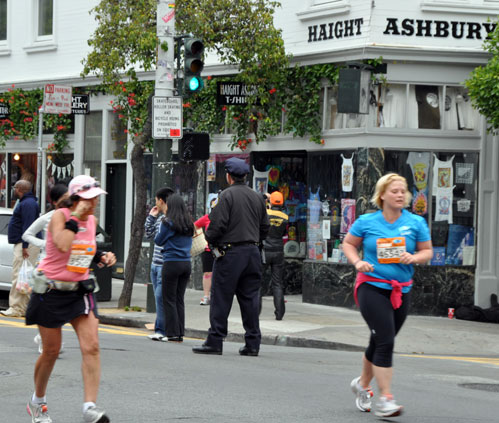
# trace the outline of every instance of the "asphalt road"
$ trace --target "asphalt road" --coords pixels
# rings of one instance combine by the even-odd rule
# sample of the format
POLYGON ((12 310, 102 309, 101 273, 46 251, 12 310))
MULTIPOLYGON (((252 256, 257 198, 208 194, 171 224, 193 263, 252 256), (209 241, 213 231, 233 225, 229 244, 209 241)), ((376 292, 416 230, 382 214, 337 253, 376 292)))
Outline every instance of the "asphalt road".
MULTIPOLYGON (((224 423, 229 422, 338 422, 345 423, 376 421, 374 414, 358 412, 355 407, 348 383, 359 373, 361 353, 285 347, 263 346, 259 358, 238 356, 239 344, 225 343, 223 356, 193 355, 190 347, 200 344, 199 340, 186 340, 182 345, 149 341, 142 330, 102 326, 100 333, 103 368, 99 404, 107 410, 113 422, 128 422, 143 423, 171 421, 210 422, 224 423)), ((499 396, 499 358, 427 357, 397 355, 395 360, 394 392, 398 401, 406 407, 404 415, 392 421, 434 423, 454 422, 499 422, 497 407, 499 396), (464 388, 461 384, 470 384, 477 389, 464 388)), ((19 423, 31 421, 25 410, 25 404, 32 391, 33 366, 38 354, 33 339, 37 329, 25 326, 21 319, 0 318, 0 369, 2 422, 19 423)), ((64 329, 65 349, 57 363, 48 390, 48 406, 54 423, 81 422, 82 388, 78 343, 71 327, 64 329)))

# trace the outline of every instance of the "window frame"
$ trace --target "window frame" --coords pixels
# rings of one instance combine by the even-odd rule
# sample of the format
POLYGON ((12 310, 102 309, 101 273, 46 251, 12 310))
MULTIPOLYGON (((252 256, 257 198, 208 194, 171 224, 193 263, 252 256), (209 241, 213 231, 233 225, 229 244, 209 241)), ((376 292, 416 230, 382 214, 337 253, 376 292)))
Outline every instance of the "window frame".
POLYGON ((57 32, 57 7, 58 5, 57 0, 52 0, 52 34, 48 35, 38 35, 39 29, 40 0, 31 0, 31 25, 28 25, 28 36, 29 44, 24 47, 25 53, 34 53, 42 51, 49 51, 57 49, 57 40, 56 36, 57 32))
POLYGON ((10 55, 11 54, 10 43, 11 26, 10 24, 12 20, 11 17, 11 11, 12 7, 11 2, 13 0, 5 0, 6 2, 6 37, 4 40, 0 40, 0 56, 10 55))

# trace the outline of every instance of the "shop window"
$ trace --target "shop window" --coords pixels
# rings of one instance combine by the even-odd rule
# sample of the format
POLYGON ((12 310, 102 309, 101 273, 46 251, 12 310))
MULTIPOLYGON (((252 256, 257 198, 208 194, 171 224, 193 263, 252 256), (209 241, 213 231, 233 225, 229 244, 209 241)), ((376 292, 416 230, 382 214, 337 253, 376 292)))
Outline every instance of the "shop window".
POLYGON ((53 36, 53 0, 38 0, 38 18, 37 33, 38 37, 53 36))
POLYGON ((116 160, 121 159, 126 160, 126 154, 127 136, 125 132, 126 127, 123 123, 121 119, 118 118, 117 114, 113 113, 108 113, 111 121, 111 129, 110 138, 108 146, 107 158, 116 160))
POLYGON ((325 92, 326 100, 325 114, 323 114, 324 120, 324 129, 327 130, 332 129, 355 128, 365 127, 366 123, 366 115, 361 114, 339 113, 338 114, 337 107, 338 86, 334 86, 332 87, 327 87, 325 92))
POLYGON ((472 107, 472 103, 467 91, 464 87, 455 87, 447 86, 445 89, 445 95, 444 116, 443 121, 444 129, 451 130, 474 130, 478 128, 479 115, 477 111, 472 107))
POLYGON ((0 43, 7 40, 7 0, 0 0, 0 43))
MULTIPOLYGON (((10 189, 13 193, 13 188, 16 182, 21 179, 29 181, 33 187, 33 192, 37 191, 36 190, 37 160, 37 153, 24 154, 16 153, 9 156, 11 158, 10 169, 10 189)), ((10 209, 15 205, 16 199, 11 197, 8 206, 10 209)))
POLYGON ((309 170, 307 208, 307 259, 317 261, 326 261, 340 263, 346 263, 346 257, 342 254, 341 245, 343 238, 355 220, 356 201, 354 195, 354 184, 356 161, 356 154, 351 151, 338 151, 327 154, 321 153, 309 153, 308 164, 309 170))
POLYGON ((50 191, 54 185, 62 183, 68 186, 71 179, 75 176, 74 171, 73 154, 48 154, 47 157, 46 180, 46 195, 45 199, 46 203, 46 210, 48 210, 50 206, 50 191))
POLYGON ((373 118, 374 126, 378 127, 395 128, 401 128, 405 127, 407 96, 407 86, 404 84, 391 84, 381 85, 381 84, 373 87, 371 95, 371 104, 375 107, 371 110, 376 114, 373 118))
POLYGON ((305 258, 306 254, 307 224, 306 220, 307 200, 307 169, 305 152, 281 152, 277 153, 253 153, 252 183, 253 189, 261 193, 271 193, 278 190, 283 194, 284 202, 283 210, 289 217, 289 223, 284 240, 284 253, 286 257, 299 258, 305 258))
POLYGON ((410 211, 425 218, 430 228, 434 250, 434 255, 431 265, 475 265, 477 185, 478 165, 478 153, 403 152, 399 151, 386 151, 385 172, 394 171, 406 177, 412 196, 410 211))

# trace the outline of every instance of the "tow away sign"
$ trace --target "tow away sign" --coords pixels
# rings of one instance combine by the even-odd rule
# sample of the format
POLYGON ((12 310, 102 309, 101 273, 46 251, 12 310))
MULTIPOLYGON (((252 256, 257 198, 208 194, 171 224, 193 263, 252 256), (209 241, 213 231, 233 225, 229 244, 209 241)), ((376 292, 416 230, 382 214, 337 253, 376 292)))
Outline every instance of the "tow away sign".
POLYGON ((182 97, 165 97, 153 96, 153 138, 158 139, 182 138, 183 134, 182 132, 183 120, 182 97))
POLYGON ((72 98, 72 87, 68 86, 52 84, 45 84, 44 95, 43 112, 51 114, 71 114, 72 98))

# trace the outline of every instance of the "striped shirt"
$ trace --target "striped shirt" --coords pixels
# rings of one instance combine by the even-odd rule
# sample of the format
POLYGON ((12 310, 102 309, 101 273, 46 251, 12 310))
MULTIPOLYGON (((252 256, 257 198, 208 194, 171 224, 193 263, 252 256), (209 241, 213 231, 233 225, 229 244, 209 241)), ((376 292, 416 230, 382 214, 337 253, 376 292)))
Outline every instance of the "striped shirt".
MULTIPOLYGON (((162 220, 159 215, 155 217, 149 214, 146 219, 145 226, 145 234, 147 239, 154 240, 155 237, 159 230, 162 220)), ((154 249, 153 253, 152 264, 162 266, 163 264, 163 255, 161 251, 163 247, 158 245, 154 244, 154 249)))

